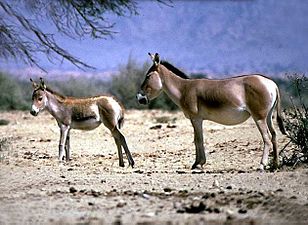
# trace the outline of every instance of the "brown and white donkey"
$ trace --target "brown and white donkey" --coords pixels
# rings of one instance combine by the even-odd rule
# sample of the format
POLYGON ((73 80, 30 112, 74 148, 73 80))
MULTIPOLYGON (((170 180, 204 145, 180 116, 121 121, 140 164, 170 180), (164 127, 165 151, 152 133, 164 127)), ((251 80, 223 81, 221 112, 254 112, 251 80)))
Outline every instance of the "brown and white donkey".
POLYGON ((264 76, 257 74, 227 78, 219 80, 201 79, 190 79, 181 71, 166 61, 160 61, 159 54, 149 54, 152 60, 153 64, 146 74, 145 79, 137 96, 139 103, 146 104, 151 100, 157 97, 161 92, 165 92, 182 110, 187 118, 191 120, 192 125, 194 129, 194 140, 196 151, 196 159, 192 167, 194 170, 199 164, 202 168, 206 161, 205 150, 203 142, 203 131, 202 124, 203 120, 208 120, 227 125, 234 125, 242 123, 250 117, 252 117, 256 124, 262 137, 264 145, 260 168, 263 169, 268 163, 269 150, 272 148, 274 153, 274 166, 277 167, 279 163, 276 135, 273 123, 272 116, 275 110, 277 111, 277 119, 278 125, 282 133, 286 134, 281 115, 279 90, 274 81, 264 76))
POLYGON ((81 98, 68 97, 57 93, 46 86, 42 78, 40 78, 40 83, 38 84, 31 79, 34 90, 32 96, 32 107, 30 112, 33 116, 37 116, 39 112, 45 109, 55 118, 60 129, 59 154, 59 159, 60 161, 64 159, 64 149, 65 151, 65 158, 68 162, 70 159, 70 129, 89 130, 97 128, 102 122, 111 132, 112 136, 113 136, 117 147, 119 159, 119 164, 122 168, 124 166, 122 148, 123 147, 128 159, 129 165, 133 167, 134 165, 134 161, 128 148, 125 138, 119 129, 122 127, 124 119, 124 109, 120 103, 112 96, 100 96, 81 98))

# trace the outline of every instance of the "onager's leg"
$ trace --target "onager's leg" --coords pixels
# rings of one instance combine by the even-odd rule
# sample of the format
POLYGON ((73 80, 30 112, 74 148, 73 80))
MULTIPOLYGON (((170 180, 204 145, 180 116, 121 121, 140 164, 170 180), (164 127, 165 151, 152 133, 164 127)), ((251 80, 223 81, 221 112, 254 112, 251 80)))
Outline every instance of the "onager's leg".
POLYGON ((258 128, 261 134, 263 141, 264 145, 263 150, 263 155, 261 161, 260 169, 263 170, 264 170, 268 163, 269 149, 271 148, 271 144, 272 144, 270 139, 269 130, 266 121, 266 119, 261 119, 255 121, 258 128))
POLYGON ((112 134, 114 138, 118 149, 119 161, 119 165, 123 167, 124 165, 122 151, 121 146, 123 146, 125 153, 128 159, 129 164, 132 168, 134 165, 134 161, 128 148, 125 138, 118 128, 116 127, 112 132, 112 134))
POLYGON ((67 136, 65 144, 65 153, 66 161, 69 161, 70 159, 70 129, 67 133, 67 136))
POLYGON ((60 129, 60 133, 59 150, 59 160, 62 161, 64 157, 64 149, 67 137, 67 135, 69 131, 69 126, 64 125, 60 124, 62 125, 59 125, 60 129))
POLYGON ((202 126, 203 120, 201 119, 191 119, 191 122, 193 126, 194 130, 194 140, 196 152, 196 159, 192 167, 192 169, 198 168, 197 167, 197 165, 200 165, 201 167, 206 163, 206 159, 204 147, 203 138, 203 130, 202 126))
POLYGON ((270 112, 267 118, 267 124, 272 137, 271 140, 273 147, 273 160, 274 168, 278 168, 279 164, 279 155, 277 145, 276 132, 274 128, 272 117, 272 115, 270 112))

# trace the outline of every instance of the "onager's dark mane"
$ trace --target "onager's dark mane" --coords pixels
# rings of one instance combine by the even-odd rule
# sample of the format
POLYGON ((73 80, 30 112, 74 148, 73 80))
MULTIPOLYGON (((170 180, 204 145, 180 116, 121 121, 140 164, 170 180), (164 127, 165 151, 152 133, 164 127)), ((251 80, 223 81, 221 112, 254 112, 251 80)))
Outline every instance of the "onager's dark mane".
POLYGON ((177 68, 173 66, 173 65, 166 61, 161 61, 160 64, 161 64, 171 71, 178 76, 184 79, 190 79, 189 76, 177 68))

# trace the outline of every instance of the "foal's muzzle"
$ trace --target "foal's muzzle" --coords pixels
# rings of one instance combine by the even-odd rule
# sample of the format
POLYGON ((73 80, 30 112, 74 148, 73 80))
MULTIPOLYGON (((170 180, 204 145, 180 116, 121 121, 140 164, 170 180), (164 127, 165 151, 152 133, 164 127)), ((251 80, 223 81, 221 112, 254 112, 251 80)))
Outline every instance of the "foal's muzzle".
POLYGON ((30 114, 34 116, 37 116, 40 110, 39 111, 39 107, 38 109, 35 105, 32 105, 32 107, 30 111, 30 114))
POLYGON ((31 110, 30 113, 31 115, 35 116, 39 115, 37 114, 39 113, 33 110, 31 110))
POLYGON ((145 105, 149 103, 149 101, 146 95, 142 94, 143 93, 138 93, 136 96, 137 99, 139 104, 141 104, 145 105))

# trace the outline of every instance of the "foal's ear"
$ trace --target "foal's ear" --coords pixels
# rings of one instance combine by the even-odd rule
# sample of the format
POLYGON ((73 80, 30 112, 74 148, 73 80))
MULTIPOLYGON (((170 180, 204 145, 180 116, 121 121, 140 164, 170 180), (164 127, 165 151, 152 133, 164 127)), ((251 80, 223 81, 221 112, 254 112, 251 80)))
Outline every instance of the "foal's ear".
POLYGON ((151 58, 151 59, 156 66, 158 66, 160 63, 160 58, 158 53, 155 53, 155 55, 150 53, 148 53, 151 58))
POLYGON ((46 89, 46 86, 42 77, 40 77, 40 87, 44 89, 46 89))
POLYGON ((32 83, 32 85, 33 89, 37 89, 39 86, 37 83, 32 80, 32 78, 30 78, 30 80, 32 83))

